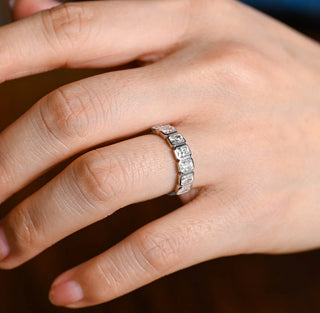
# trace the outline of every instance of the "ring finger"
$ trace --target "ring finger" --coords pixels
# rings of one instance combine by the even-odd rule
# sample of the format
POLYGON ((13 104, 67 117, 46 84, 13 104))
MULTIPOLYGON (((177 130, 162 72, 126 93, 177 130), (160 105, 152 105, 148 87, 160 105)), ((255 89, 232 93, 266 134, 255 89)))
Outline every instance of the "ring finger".
MULTIPOLYGON (((177 174, 176 163, 171 150, 164 140, 158 136, 150 134, 134 138, 103 148, 91 151, 73 162, 59 175, 37 192, 25 200, 10 212, 1 223, 0 250, 3 259, 0 263, 0 268, 13 268, 28 260, 56 242, 76 231, 111 214, 116 210, 129 204, 146 200, 168 193, 174 189, 177 174)), ((197 152, 193 155, 199 169, 193 187, 197 187, 208 184, 206 172, 209 168, 209 164, 214 164, 216 173, 219 174, 219 158, 214 162, 204 149, 205 144, 201 139, 201 135, 192 132, 189 127, 185 129, 181 126, 181 130, 188 140, 189 147, 197 152)))
POLYGON ((95 145, 134 135, 147 129, 152 125, 165 121, 170 122, 181 118, 189 112, 190 108, 184 101, 184 110, 179 109, 179 102, 168 78, 161 80, 161 65, 156 64, 147 67, 103 74, 61 87, 42 99, 19 119, 0 134, 0 203, 57 163, 95 145), (168 108, 169 102, 178 104, 168 108))

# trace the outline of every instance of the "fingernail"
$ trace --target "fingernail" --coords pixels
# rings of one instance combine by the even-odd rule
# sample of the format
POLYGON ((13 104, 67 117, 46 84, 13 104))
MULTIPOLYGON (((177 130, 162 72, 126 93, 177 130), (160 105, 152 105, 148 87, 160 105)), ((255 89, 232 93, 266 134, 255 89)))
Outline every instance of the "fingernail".
POLYGON ((9 5, 12 10, 14 6, 17 1, 18 0, 9 0, 9 5))
POLYGON ((1 261, 7 257, 9 255, 10 251, 9 245, 7 240, 6 237, 5 233, 3 229, 4 228, 0 226, 0 261, 1 261))
POLYGON ((52 303, 59 306, 65 306, 73 304, 83 299, 83 292, 81 287, 79 283, 75 281, 68 281, 57 285, 53 287, 52 288, 49 294, 49 298, 52 303))

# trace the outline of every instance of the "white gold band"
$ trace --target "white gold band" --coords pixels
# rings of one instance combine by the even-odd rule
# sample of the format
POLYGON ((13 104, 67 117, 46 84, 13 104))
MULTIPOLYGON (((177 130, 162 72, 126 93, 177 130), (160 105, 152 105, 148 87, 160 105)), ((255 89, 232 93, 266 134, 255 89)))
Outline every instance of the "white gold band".
POLYGON ((181 195, 191 190, 192 184, 194 180, 194 162, 191 156, 191 151, 189 147, 186 143, 185 139, 173 126, 169 125, 157 125, 152 127, 151 132, 163 138, 168 144, 172 150, 175 158, 177 161, 177 166, 178 174, 176 187, 174 192, 169 193, 169 195, 181 195))

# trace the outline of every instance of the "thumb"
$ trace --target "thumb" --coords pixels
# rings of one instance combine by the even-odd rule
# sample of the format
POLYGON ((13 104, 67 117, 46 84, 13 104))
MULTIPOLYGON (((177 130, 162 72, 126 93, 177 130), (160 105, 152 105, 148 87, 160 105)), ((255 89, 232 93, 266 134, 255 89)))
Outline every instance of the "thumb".
POLYGON ((12 11, 13 18, 16 20, 26 17, 30 15, 39 11, 48 9, 52 7, 56 6, 60 4, 60 2, 53 0, 10 0, 10 4, 12 11))

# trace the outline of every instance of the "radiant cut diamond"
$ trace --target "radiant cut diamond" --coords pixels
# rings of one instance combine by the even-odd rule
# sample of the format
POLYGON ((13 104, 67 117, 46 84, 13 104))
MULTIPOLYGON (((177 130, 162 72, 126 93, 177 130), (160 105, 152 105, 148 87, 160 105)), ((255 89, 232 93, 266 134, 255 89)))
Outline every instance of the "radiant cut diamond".
POLYGON ((176 130, 173 126, 169 125, 167 125, 163 126, 160 130, 164 135, 168 135, 173 133, 177 131, 176 130))
POLYGON ((188 173, 190 174, 185 174, 180 177, 180 185, 182 186, 192 184, 194 180, 194 174, 192 173, 188 173))
POLYGON ((185 143, 185 139, 184 138, 181 134, 177 133, 170 135, 168 137, 169 142, 174 146, 183 144, 185 143))
POLYGON ((176 130, 173 126, 169 125, 157 125, 152 128, 161 132, 165 135, 168 135, 176 132, 176 130))
POLYGON ((188 145, 181 145, 183 146, 176 147, 174 151, 176 156, 179 160, 183 158, 187 157, 191 155, 191 153, 190 149, 188 145))
POLYGON ((179 165, 179 171, 184 174, 191 172, 194 170, 194 166, 192 158, 188 158, 186 159, 180 160, 179 165))
POLYGON ((179 188, 176 193, 178 195, 185 193, 189 191, 190 191, 191 187, 191 185, 187 185, 183 186, 179 187, 179 188))

